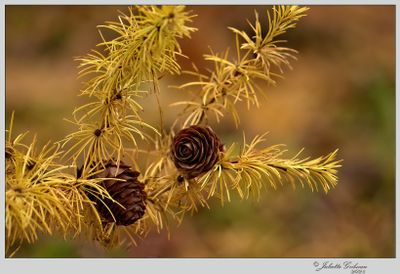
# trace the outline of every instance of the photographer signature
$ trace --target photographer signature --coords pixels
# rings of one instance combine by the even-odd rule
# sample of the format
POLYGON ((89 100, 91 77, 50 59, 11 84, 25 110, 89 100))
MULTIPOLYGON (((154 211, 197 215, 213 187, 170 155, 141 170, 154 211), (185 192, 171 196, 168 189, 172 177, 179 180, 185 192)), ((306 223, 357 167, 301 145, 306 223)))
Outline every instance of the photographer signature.
POLYGON ((315 271, 320 271, 334 269, 341 269, 348 270, 352 271, 349 273, 354 274, 365 274, 367 269, 366 265, 359 264, 358 262, 348 261, 341 262, 321 261, 322 262, 316 261, 315 260, 313 264, 315 268, 315 271))

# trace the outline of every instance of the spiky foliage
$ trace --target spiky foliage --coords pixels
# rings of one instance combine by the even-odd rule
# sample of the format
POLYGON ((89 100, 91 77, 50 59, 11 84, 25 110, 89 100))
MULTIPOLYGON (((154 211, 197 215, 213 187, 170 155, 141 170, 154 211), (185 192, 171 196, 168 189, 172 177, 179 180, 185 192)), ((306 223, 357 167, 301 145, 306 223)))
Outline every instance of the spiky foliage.
POLYGON ((230 201, 230 190, 236 190, 240 197, 246 199, 253 195, 256 200, 260 198, 261 190, 268 185, 275 189, 279 186, 286 182, 291 184, 295 188, 297 182, 303 187, 307 186, 313 191, 317 191, 320 187, 326 193, 337 184, 337 169, 341 166, 339 161, 335 160, 337 154, 337 150, 325 156, 310 160, 309 158, 299 159, 301 151, 291 158, 287 159, 281 157, 285 153, 284 145, 274 145, 269 147, 259 148, 265 141, 265 135, 257 136, 248 144, 244 139, 242 147, 238 155, 234 155, 237 145, 233 143, 218 164, 214 165, 214 169, 197 179, 202 188, 209 188, 208 195, 210 197, 217 195, 223 204, 225 200, 230 201))
MULTIPOLYGON (((127 14, 121 13, 116 22, 107 22, 99 27, 99 31, 102 42, 96 46, 102 50, 94 50, 85 57, 78 58, 81 77, 90 77, 80 94, 88 96, 96 100, 75 109, 72 122, 78 127, 78 131, 72 133, 65 138, 62 144, 66 149, 65 155, 69 155, 73 161, 83 161, 83 175, 89 169, 93 170, 105 168, 104 161, 114 159, 118 167, 122 158, 128 154, 124 151, 132 146, 137 149, 137 137, 151 141, 153 132, 158 133, 156 129, 141 119, 139 112, 143 109, 137 99, 147 96, 150 92, 148 88, 153 82, 153 90, 157 98, 159 92, 158 75, 166 73, 175 74, 181 73, 176 58, 183 55, 177 39, 190 36, 190 33, 197 29, 187 26, 194 16, 185 10, 184 6, 142 6, 129 8, 127 14), (105 33, 114 32, 113 39, 107 39, 105 33), (150 132, 146 132, 146 127, 150 132)), ((113 225, 106 225, 106 229, 99 232, 93 231, 93 236, 110 244, 117 242, 115 234, 122 232, 132 239, 138 234, 146 233, 149 222, 155 223, 159 230, 163 225, 163 214, 159 213, 161 206, 153 201, 149 200, 146 212, 142 219, 133 225, 122 229, 113 225)), ((159 132, 163 133, 162 118, 159 132)))
POLYGON ((185 11, 185 6, 139 6, 129 8, 128 14, 121 13, 117 21, 109 22, 98 27, 102 42, 96 45, 104 50, 100 51, 94 50, 85 57, 79 58, 81 71, 80 76, 89 75, 91 76, 83 93, 93 94, 104 90, 110 92, 117 87, 125 88, 138 85, 145 81, 151 80, 159 73, 180 73, 180 67, 176 60, 177 55, 183 55, 177 39, 184 37, 190 37, 190 33, 197 29, 187 26, 194 16, 185 11), (109 41, 104 34, 107 30, 112 32, 117 36, 109 41))
POLYGON ((165 6, 161 7, 149 6, 142 6, 134 8, 129 8, 129 14, 121 14, 116 22, 109 22, 98 27, 102 42, 97 45, 102 51, 94 50, 85 57, 79 58, 81 71, 79 76, 91 76, 81 94, 95 98, 94 102, 88 103, 75 109, 73 123, 78 127, 78 131, 72 133, 65 138, 63 145, 72 144, 65 154, 72 154, 72 159, 76 160, 83 155, 86 167, 91 164, 100 162, 104 159, 116 158, 118 163, 123 152, 124 140, 130 145, 137 145, 137 136, 144 140, 146 134, 144 128, 157 132, 155 128, 142 121, 138 112, 143 109, 137 101, 138 97, 148 94, 148 90, 139 90, 140 86, 149 81, 156 81, 159 73, 180 73, 180 68, 176 60, 177 55, 182 55, 177 38, 190 37, 190 33, 197 29, 185 25, 190 22, 193 16, 186 12, 184 6, 165 6), (109 40, 103 33, 106 30, 110 30, 117 36, 109 40))
POLYGON ((13 120, 12 116, 6 142, 6 246, 9 251, 11 247, 24 241, 31 243, 38 238, 38 233, 46 233, 51 234, 55 232, 60 233, 65 236, 70 233, 77 235, 82 231, 82 223, 88 221, 83 219, 85 215, 83 212, 91 211, 96 215, 98 214, 86 194, 88 188, 95 195, 111 198, 103 188, 97 184, 96 180, 80 179, 66 171, 71 167, 57 164, 57 160, 63 152, 59 150, 59 146, 47 144, 39 150, 35 138, 29 145, 23 144, 27 133, 17 135, 14 139, 12 132, 13 120))
MULTIPOLYGON (((275 145, 264 148, 260 147, 264 140, 264 135, 256 137, 249 145, 244 141, 242 150, 236 155, 237 145, 233 144, 219 157, 220 161, 212 169, 202 176, 190 179, 185 178, 173 167, 167 156, 171 141, 175 134, 172 130, 171 134, 158 143, 157 150, 161 152, 150 165, 146 174, 150 178, 165 178, 157 182, 160 189, 149 196, 164 197, 169 208, 179 204, 175 212, 183 213, 189 211, 195 211, 200 206, 208 206, 207 200, 213 197, 220 199, 222 204, 230 200, 231 192, 236 192, 241 198, 246 199, 252 197, 259 199, 262 189, 270 186, 274 189, 286 182, 295 187, 297 183, 303 187, 308 186, 313 191, 317 191, 321 188, 326 193, 337 184, 336 174, 341 162, 336 160, 337 150, 324 157, 320 157, 312 160, 308 158, 300 159, 300 152, 292 158, 286 159, 281 156, 285 151, 282 145, 275 145), (185 206, 181 205, 185 200, 185 206)), ((272 17, 268 11, 268 32, 263 34, 258 14, 256 12, 256 23, 251 26, 254 31, 254 35, 249 41, 247 33, 233 28, 229 28, 236 34, 236 58, 231 58, 227 49, 223 54, 213 53, 204 55, 205 59, 212 62, 214 66, 207 75, 201 74, 194 64, 194 71, 185 72, 199 79, 181 85, 177 88, 190 90, 194 95, 191 101, 175 102, 173 106, 185 106, 183 112, 175 121, 173 127, 186 128, 191 125, 204 124, 209 125, 209 117, 214 116, 218 123, 223 117, 225 112, 231 112, 237 127, 239 123, 239 116, 235 106, 239 102, 244 102, 248 108, 252 105, 260 106, 259 96, 263 95, 258 87, 257 80, 263 81, 267 84, 276 85, 276 78, 283 74, 283 65, 290 67, 289 59, 294 59, 295 50, 277 46, 284 41, 274 39, 284 33, 289 29, 294 28, 298 20, 304 16, 308 8, 295 6, 281 6, 273 8, 272 17), (179 124, 183 117, 183 122, 179 124)))
POLYGON ((236 58, 231 57, 227 49, 223 54, 213 53, 204 55, 205 60, 212 62, 215 68, 206 75, 201 74, 197 69, 187 73, 197 77, 198 81, 193 81, 179 86, 180 89, 196 89, 192 100, 174 103, 173 106, 186 105, 179 119, 184 118, 183 127, 200 123, 209 116, 215 116, 218 123, 226 112, 231 113, 237 127, 240 121, 236 106, 237 102, 245 102, 248 108, 252 105, 260 106, 258 96, 262 95, 261 90, 258 86, 257 81, 262 81, 267 84, 276 85, 276 78, 280 78, 283 73, 282 65, 290 67, 290 59, 295 59, 296 50, 279 46, 285 40, 276 40, 276 38, 295 26, 297 21, 302 17, 309 8, 294 6, 274 6, 272 17, 267 10, 268 22, 268 32, 264 35, 257 11, 254 25, 249 23, 254 32, 254 36, 250 36, 245 31, 241 31, 235 28, 229 27, 236 35, 236 58))
MULTIPOLYGON (((337 171, 341 161, 336 160, 337 150, 325 156, 314 159, 300 158, 300 152, 292 158, 284 158, 284 145, 276 145, 264 147, 265 135, 257 136, 249 143, 244 139, 240 150, 235 143, 223 149, 223 140, 213 131, 210 118, 214 115, 218 123, 229 111, 238 127, 239 117, 236 107, 239 102, 245 103, 248 107, 260 105, 259 97, 263 94, 258 86, 259 82, 275 85, 277 77, 282 77, 284 66, 290 67, 289 60, 294 58, 295 50, 280 46, 283 41, 275 39, 296 26, 297 22, 309 8, 294 6, 273 7, 272 14, 268 11, 268 33, 263 33, 257 12, 254 24, 250 24, 254 35, 230 27, 236 37, 236 57, 231 57, 228 50, 203 56, 214 65, 205 76, 194 65, 194 71, 187 72, 198 79, 179 86, 194 93, 193 100, 174 103, 187 106, 170 129, 165 129, 158 95, 161 91, 159 81, 166 74, 177 74, 181 72, 176 57, 182 54, 178 41, 181 37, 188 37, 195 29, 186 25, 195 17, 182 6, 143 6, 129 9, 127 14, 121 14, 116 22, 108 22, 98 27, 102 41, 97 46, 102 50, 94 50, 86 56, 79 59, 80 75, 89 78, 80 94, 94 100, 75 109, 72 122, 78 129, 61 141, 65 154, 56 146, 46 146, 41 152, 35 152, 35 141, 30 145, 22 145, 23 134, 12 139, 10 134, 6 144, 6 234, 9 245, 21 240, 34 241, 40 231, 50 233, 56 229, 65 234, 81 235, 109 246, 125 242, 136 244, 136 240, 147 235, 152 227, 159 231, 169 228, 171 222, 181 223, 187 212, 192 214, 202 207, 209 207, 208 200, 215 197, 223 203, 229 202, 234 192, 243 199, 260 198, 262 189, 275 188, 284 184, 307 186, 313 191, 321 189, 326 193, 337 184, 337 171), (146 208, 144 215, 129 225, 121 226, 110 217, 106 222, 98 211, 100 202, 102 210, 117 206, 109 193, 102 186, 108 178, 100 178, 106 167, 106 163, 112 163, 113 169, 132 167, 135 171, 135 178, 144 183, 140 187, 146 208), (139 99, 148 95, 152 89, 156 97, 160 115, 160 130, 142 120, 139 114, 142 109, 139 99), (73 164, 64 166, 55 163, 59 155, 68 156, 73 164), (141 148, 137 138, 147 139, 147 149, 141 148), (107 40, 106 32, 112 31, 115 37, 107 40), (127 166, 119 166, 123 157, 127 166), (74 174, 65 172, 73 167, 74 174), (196 167, 195 173, 187 167, 196 167)), ((131 200, 124 196, 133 192, 124 188, 129 181, 122 178, 112 178, 118 198, 131 200)))
POLYGON ((62 175, 57 168, 52 167, 54 158, 58 154, 46 147, 37 155, 32 155, 35 148, 35 142, 28 147, 26 153, 19 153, 12 157, 11 163, 13 170, 12 176, 8 176, 6 182, 6 232, 7 236, 10 240, 10 245, 22 238, 30 242, 36 240, 38 231, 43 231, 52 234, 52 225, 59 226, 62 230, 66 230, 71 217, 65 205, 65 198, 61 190, 66 186, 62 175))
POLYGON ((271 68, 273 64, 282 74, 282 66, 284 65, 291 68, 289 59, 296 59, 294 55, 298 51, 285 47, 278 46, 286 41, 284 40, 276 40, 277 37, 283 34, 288 30, 296 27, 296 23, 301 17, 305 16, 305 12, 310 8, 305 7, 291 6, 275 6, 271 15, 269 11, 267 11, 268 21, 268 31, 264 37, 258 13, 255 12, 256 21, 255 21, 254 25, 250 24, 251 27, 254 32, 254 36, 250 37, 246 32, 238 30, 235 28, 229 28, 241 38, 245 41, 241 46, 241 49, 249 51, 256 56, 254 60, 255 63, 263 68, 267 75, 270 76, 271 68))

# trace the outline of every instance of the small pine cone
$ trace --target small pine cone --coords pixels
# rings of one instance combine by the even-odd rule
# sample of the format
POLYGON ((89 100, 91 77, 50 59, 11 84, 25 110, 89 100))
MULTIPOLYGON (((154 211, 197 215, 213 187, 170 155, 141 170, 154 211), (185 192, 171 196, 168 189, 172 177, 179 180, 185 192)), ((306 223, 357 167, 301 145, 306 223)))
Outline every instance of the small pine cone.
POLYGON ((103 181, 103 186, 109 193, 112 198, 126 208, 124 208, 110 200, 106 198, 102 201, 96 201, 96 207, 103 218, 108 222, 115 222, 110 212, 110 209, 115 219, 116 224, 125 226, 133 224, 138 220, 143 217, 146 209, 146 193, 144 190, 144 185, 136 179, 140 173, 132 170, 129 166, 120 161, 120 163, 117 174, 117 165, 110 161, 105 166, 104 171, 96 175, 97 178, 111 178, 103 181), (114 180, 114 178, 122 179, 126 181, 114 180), (107 207, 102 203, 103 201, 107 206, 107 207))
POLYGON ((176 167, 182 174, 184 176, 189 179, 194 178, 210 170, 218 162, 219 156, 219 152, 223 150, 223 145, 218 137, 210 127, 204 127, 193 125, 188 128, 181 130, 174 138, 171 147, 171 157, 176 167))

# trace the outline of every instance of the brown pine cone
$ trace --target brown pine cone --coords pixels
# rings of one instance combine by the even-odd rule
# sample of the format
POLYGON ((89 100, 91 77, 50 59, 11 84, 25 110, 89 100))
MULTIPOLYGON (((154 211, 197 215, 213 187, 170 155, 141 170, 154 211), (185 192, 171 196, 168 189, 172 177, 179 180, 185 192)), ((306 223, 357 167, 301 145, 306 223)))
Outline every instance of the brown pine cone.
POLYGON ((218 137, 210 127, 205 127, 193 125, 188 128, 181 130, 174 138, 171 147, 171 157, 176 167, 182 174, 184 176, 189 179, 194 178, 210 170, 218 162, 219 156, 219 152, 223 150, 223 145, 218 137))
POLYGON ((104 171, 96 175, 97 178, 111 178, 102 182, 103 187, 108 191, 112 198, 126 208, 122 207, 118 204, 106 198, 101 201, 96 200, 96 207, 101 215, 105 220, 107 222, 115 222, 110 213, 110 209, 115 219, 116 224, 126 226, 134 223, 138 220, 143 217, 146 209, 146 193, 144 190, 144 185, 136 179, 140 173, 132 170, 129 166, 121 162, 117 174, 117 165, 110 160, 105 166, 104 171), (126 181, 114 180, 114 178, 122 179, 126 181), (107 207, 102 203, 104 202, 107 206, 107 207))

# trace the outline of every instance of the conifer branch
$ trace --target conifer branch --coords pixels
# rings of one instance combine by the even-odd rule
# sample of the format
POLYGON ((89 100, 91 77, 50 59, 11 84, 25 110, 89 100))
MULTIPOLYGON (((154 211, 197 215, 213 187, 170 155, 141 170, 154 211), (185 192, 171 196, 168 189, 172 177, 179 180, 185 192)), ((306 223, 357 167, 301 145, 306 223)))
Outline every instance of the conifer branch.
POLYGON ((317 191, 321 188, 326 193, 331 189, 335 187, 337 183, 337 169, 341 167, 342 160, 336 160, 338 149, 325 156, 310 160, 309 158, 300 159, 298 158, 302 150, 293 157, 288 159, 281 158, 285 151, 282 145, 276 145, 260 149, 256 147, 265 142, 265 135, 256 136, 248 145, 244 141, 243 148, 237 156, 233 156, 233 152, 237 149, 235 143, 228 149, 217 165, 211 170, 198 179, 198 183, 204 188, 207 188, 209 197, 216 195, 220 198, 223 204, 225 200, 230 201, 230 190, 236 190, 240 197, 247 199, 252 194, 258 200, 260 196, 261 190, 266 187, 267 182, 272 188, 276 189, 285 182, 290 183, 294 189, 298 182, 303 188, 307 186, 313 191, 317 191))
POLYGON ((253 36, 231 27, 236 39, 236 55, 233 59, 227 50, 221 54, 211 52, 203 57, 215 67, 205 76, 194 66, 194 72, 185 72, 198 78, 179 87, 198 91, 193 101, 175 102, 176 107, 185 105, 182 115, 175 121, 170 131, 165 131, 160 99, 159 75, 181 73, 177 57, 183 55, 177 39, 190 36, 196 29, 188 26, 194 16, 182 6, 142 6, 128 9, 128 14, 121 13, 116 22, 108 22, 98 27, 102 42, 90 53, 78 59, 81 77, 90 77, 80 95, 88 96, 92 101, 75 109, 71 121, 77 129, 55 145, 47 145, 38 151, 35 140, 27 145, 24 141, 25 134, 12 137, 13 116, 6 142, 6 232, 8 250, 18 243, 36 241, 40 232, 51 234, 57 232, 65 236, 77 237, 81 235, 100 242, 109 247, 124 242, 124 237, 134 244, 154 227, 158 231, 169 230, 170 221, 181 222, 187 213, 194 213, 202 207, 209 207, 208 200, 216 196, 222 203, 229 202, 233 191, 243 199, 253 197, 259 200, 262 188, 273 187, 286 183, 308 187, 313 191, 321 189, 326 193, 336 186, 338 169, 342 160, 336 160, 338 149, 318 159, 300 158, 300 152, 292 158, 285 158, 283 144, 260 148, 265 140, 265 135, 257 136, 248 144, 245 139, 238 153, 234 143, 227 150, 221 140, 209 125, 212 115, 219 122, 227 111, 231 113, 237 127, 240 122, 236 104, 243 101, 248 107, 259 106, 261 93, 257 81, 276 85, 276 78, 282 76, 282 66, 288 66, 296 51, 279 45, 284 41, 275 39, 294 26, 309 8, 293 6, 274 7, 272 15, 268 12, 268 32, 263 34, 257 12, 253 36), (142 120, 139 99, 150 94, 148 84, 153 84, 160 115, 160 130, 142 120), (148 140, 149 148, 145 150, 139 147, 138 138, 148 140), (109 40, 103 33, 105 29, 113 32, 115 37, 109 40), (59 164, 61 155, 70 162, 65 165, 59 164), (122 162, 122 157, 131 158, 129 163, 122 162), (186 118, 181 125, 177 125, 181 118, 186 118))
POLYGON ((104 188, 98 184, 99 179, 80 179, 66 171, 72 167, 57 164, 57 159, 64 153, 59 150, 59 146, 47 144, 38 151, 35 139, 29 145, 25 145, 23 138, 27 134, 21 134, 14 138, 12 134, 13 116, 12 116, 6 144, 6 149, 8 153, 6 157, 6 232, 6 250, 11 250, 14 245, 24 242, 32 243, 37 239, 40 232, 51 234, 58 232, 65 236, 71 233, 77 235, 81 233, 83 220, 92 214, 99 216, 92 206, 93 202, 87 197, 86 190, 88 189, 104 198, 112 199, 104 188))
POLYGON ((182 125, 187 126, 198 124, 213 114, 219 122, 226 112, 231 113, 237 127, 240 122, 236 107, 237 102, 245 102, 248 109, 252 105, 259 106, 258 96, 262 93, 256 82, 260 80, 270 85, 276 85, 276 78, 281 78, 283 73, 282 65, 290 66, 289 59, 294 57, 295 50, 276 46, 285 41, 279 40, 273 40, 278 36, 284 34, 288 29, 295 28, 297 21, 304 16, 308 8, 295 6, 281 6, 273 8, 273 17, 267 11, 269 28, 267 33, 264 37, 257 12, 255 25, 250 25, 254 32, 254 36, 250 37, 245 31, 241 31, 235 28, 229 27, 236 35, 236 59, 231 60, 228 49, 222 54, 212 53, 204 56, 205 60, 213 62, 214 68, 209 75, 202 75, 197 70, 189 72, 190 75, 198 76, 199 80, 180 85, 178 89, 193 89, 198 88, 199 90, 191 101, 177 102, 170 106, 188 105, 182 113, 188 115, 182 125), (272 71, 272 64, 278 68, 277 72, 272 71), (245 41, 240 45, 239 38, 245 41))
POLYGON ((74 124, 78 126, 79 130, 68 135, 62 142, 64 148, 70 143, 72 144, 65 155, 71 155, 69 159, 76 160, 84 154, 84 168, 101 163, 105 159, 116 158, 117 164, 121 161, 123 150, 123 139, 137 146, 136 135, 145 140, 144 128, 148 129, 159 134, 154 127, 146 123, 140 118, 139 111, 143 109, 135 99, 149 92, 138 89, 142 84, 151 81, 155 84, 156 74, 166 72, 174 74, 181 72, 175 56, 182 54, 177 38, 190 37, 190 33, 197 29, 186 26, 191 20, 193 16, 184 10, 184 6, 164 6, 160 8, 153 6, 143 6, 135 8, 129 8, 129 13, 120 15, 117 22, 109 22, 98 27, 102 42, 96 46, 102 48, 103 52, 95 50, 84 57, 78 58, 81 76, 92 76, 86 84, 86 88, 82 90, 82 94, 91 97, 95 97, 97 101, 81 106, 74 111, 74 124), (108 41, 101 29, 107 29, 112 31, 118 36, 108 41))

